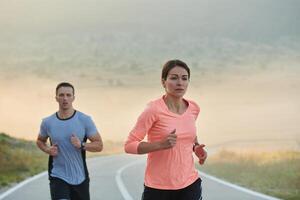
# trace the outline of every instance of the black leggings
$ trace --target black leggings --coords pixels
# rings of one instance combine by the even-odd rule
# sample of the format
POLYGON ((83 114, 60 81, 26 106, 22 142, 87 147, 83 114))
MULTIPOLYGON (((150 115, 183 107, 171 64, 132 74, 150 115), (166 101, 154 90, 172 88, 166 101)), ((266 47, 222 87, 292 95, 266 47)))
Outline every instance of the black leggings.
POLYGON ((176 190, 164 190, 152 188, 145 186, 144 187, 144 191, 142 196, 142 200, 190 200, 202 200, 202 193, 201 180, 200 178, 195 181, 195 182, 188 186, 184 188, 176 190))

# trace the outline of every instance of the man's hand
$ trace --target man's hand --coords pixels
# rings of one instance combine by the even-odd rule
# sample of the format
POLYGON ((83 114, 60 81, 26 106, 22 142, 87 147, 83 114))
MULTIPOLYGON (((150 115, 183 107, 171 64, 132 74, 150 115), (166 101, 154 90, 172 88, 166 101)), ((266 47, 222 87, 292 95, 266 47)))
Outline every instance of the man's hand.
POLYGON ((199 159, 199 163, 200 165, 204 164, 205 161, 207 157, 207 153, 204 148, 206 146, 203 144, 199 144, 201 145, 197 145, 194 147, 194 151, 196 155, 199 159))
POLYGON ((79 149, 81 148, 81 142, 78 137, 74 134, 72 134, 71 139, 70 137, 71 142, 73 145, 75 147, 79 149))
POLYGON ((51 146, 50 146, 47 151, 47 153, 51 156, 57 156, 58 152, 58 146, 59 145, 55 144, 51 146))
POLYGON ((175 128, 172 132, 167 135, 167 137, 160 142, 161 148, 162 149, 166 149, 174 147, 176 145, 177 135, 175 134, 176 130, 175 128))

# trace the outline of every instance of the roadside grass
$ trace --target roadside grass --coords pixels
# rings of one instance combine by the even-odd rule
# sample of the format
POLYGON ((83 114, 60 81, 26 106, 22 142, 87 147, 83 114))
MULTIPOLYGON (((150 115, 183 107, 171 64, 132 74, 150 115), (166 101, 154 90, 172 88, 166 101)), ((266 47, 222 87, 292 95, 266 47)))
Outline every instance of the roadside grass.
POLYGON ((46 170, 47 164, 47 156, 45 156, 43 152, 39 151, 33 141, 28 141, 11 137, 8 135, 0 132, 0 167, 1 165, 0 172, 0 187, 6 186, 14 182, 18 182, 24 179, 29 176, 31 176, 40 172, 46 170))
POLYGON ((199 170, 222 179, 241 186, 272 196, 287 200, 300 200, 300 152, 292 151, 261 152, 246 152, 240 153, 226 150, 222 150, 218 153, 208 158, 206 163, 202 166, 197 165, 199 170))
POLYGON ((120 141, 116 141, 106 140, 107 141, 103 141, 103 150, 100 152, 87 152, 87 157, 91 157, 106 156, 119 154, 124 153, 123 147, 124 143, 125 142, 120 141))
MULTIPOLYGON (((29 141, 16 138, 10 136, 4 133, 0 133, 0 188, 7 186, 13 183, 19 182, 23 180, 28 177, 32 176, 41 172, 47 170, 48 160, 48 156, 43 152, 39 150, 34 141, 29 141)), ((93 157, 107 155, 117 154, 122 153, 123 149, 123 142, 105 141, 104 144, 104 149, 102 152, 96 153, 87 152, 87 157, 93 157)))

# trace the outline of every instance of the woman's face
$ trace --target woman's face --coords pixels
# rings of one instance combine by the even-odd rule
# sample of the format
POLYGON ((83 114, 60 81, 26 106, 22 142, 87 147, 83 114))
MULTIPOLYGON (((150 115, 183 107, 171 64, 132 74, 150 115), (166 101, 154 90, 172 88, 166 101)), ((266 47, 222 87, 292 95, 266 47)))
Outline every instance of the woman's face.
POLYGON ((166 80, 162 80, 163 87, 164 87, 167 94, 176 97, 183 97, 187 89, 189 82, 188 72, 183 68, 178 66, 176 66, 170 70, 167 76, 166 80))

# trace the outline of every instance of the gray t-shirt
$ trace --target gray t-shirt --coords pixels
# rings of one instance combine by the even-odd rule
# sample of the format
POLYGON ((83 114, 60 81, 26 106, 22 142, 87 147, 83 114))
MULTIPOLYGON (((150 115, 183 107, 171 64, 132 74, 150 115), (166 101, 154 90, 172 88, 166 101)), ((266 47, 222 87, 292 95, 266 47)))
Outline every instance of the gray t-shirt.
POLYGON ((52 143, 53 144, 57 144, 58 148, 58 156, 53 157, 53 161, 50 165, 49 176, 59 178, 73 185, 77 185, 83 182, 87 176, 86 165, 85 160, 82 155, 82 150, 77 148, 73 146, 70 139, 71 139, 72 134, 76 135, 83 142, 85 138, 92 136, 98 133, 97 129, 91 118, 83 113, 76 110, 71 117, 67 119, 59 119, 57 113, 53 114, 48 117, 43 119, 41 125, 39 134, 43 137, 49 137, 52 143))

